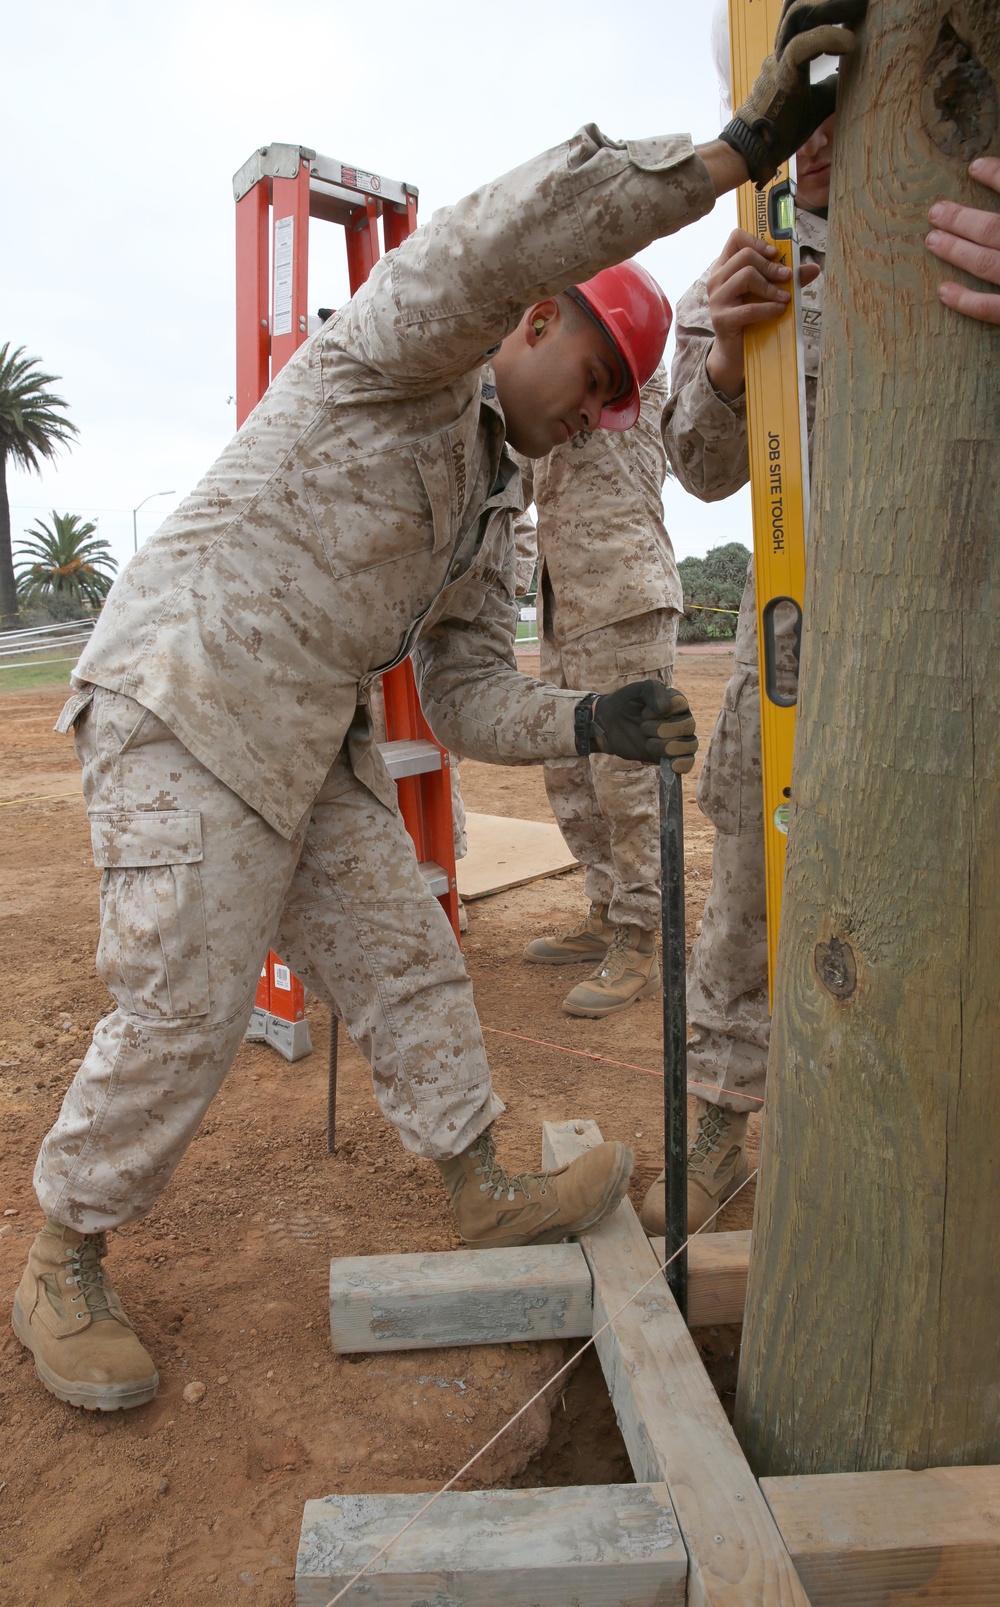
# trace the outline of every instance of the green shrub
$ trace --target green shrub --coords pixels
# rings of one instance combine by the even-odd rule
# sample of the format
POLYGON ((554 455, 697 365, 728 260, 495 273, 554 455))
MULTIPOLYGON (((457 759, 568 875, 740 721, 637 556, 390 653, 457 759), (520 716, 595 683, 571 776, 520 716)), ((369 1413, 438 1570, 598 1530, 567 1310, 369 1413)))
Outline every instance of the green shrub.
POLYGON ((685 611, 679 630, 679 642, 686 643, 732 639, 735 634, 737 618, 751 553, 741 542, 731 542, 710 550, 704 558, 688 557, 677 565, 683 587, 685 611))

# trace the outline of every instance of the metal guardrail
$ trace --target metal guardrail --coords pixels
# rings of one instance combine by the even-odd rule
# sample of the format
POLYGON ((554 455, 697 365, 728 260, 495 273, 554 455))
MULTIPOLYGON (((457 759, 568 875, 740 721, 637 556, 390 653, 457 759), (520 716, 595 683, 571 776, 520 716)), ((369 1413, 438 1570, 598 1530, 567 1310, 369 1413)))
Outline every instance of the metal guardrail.
MULTIPOLYGON (((0 633, 0 670, 76 661, 94 627, 95 619, 54 623, 50 625, 0 633), (48 653, 60 655, 42 659, 37 655, 48 653)), ((538 643, 538 629, 536 607, 529 605, 520 608, 516 642, 517 647, 536 647, 538 643)))
POLYGON ((84 619, 0 633, 0 671, 59 663, 75 663, 94 628, 94 619, 84 619), (39 657, 46 654, 55 655, 50 657, 39 657))

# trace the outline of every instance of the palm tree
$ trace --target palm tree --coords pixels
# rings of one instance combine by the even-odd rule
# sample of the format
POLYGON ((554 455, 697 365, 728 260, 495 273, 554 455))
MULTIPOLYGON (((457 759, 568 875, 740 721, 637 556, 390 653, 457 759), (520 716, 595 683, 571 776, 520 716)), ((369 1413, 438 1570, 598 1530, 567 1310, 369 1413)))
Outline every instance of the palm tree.
POLYGON ((39 372, 36 358, 25 357, 23 346, 12 351, 6 341, 0 348, 0 629, 13 627, 16 623, 18 599, 11 547, 10 513, 6 481, 7 458, 17 466, 40 473, 42 461, 54 458, 60 446, 72 443, 78 432, 75 425, 61 414, 69 404, 47 389, 59 377, 39 372))
POLYGON ((17 548, 16 559, 29 561, 19 565, 16 578, 18 599, 21 604, 43 603, 57 595, 99 607, 112 585, 117 564, 107 541, 98 537, 96 525, 73 514, 60 515, 53 510, 50 525, 39 519, 17 548))

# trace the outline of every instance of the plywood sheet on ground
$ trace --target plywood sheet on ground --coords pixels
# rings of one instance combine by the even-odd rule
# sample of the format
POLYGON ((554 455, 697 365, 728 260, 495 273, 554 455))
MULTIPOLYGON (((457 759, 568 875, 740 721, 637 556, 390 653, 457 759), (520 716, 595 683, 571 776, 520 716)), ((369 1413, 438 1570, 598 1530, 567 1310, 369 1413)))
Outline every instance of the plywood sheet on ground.
POLYGON ((467 812, 468 855, 457 863, 458 892, 463 900, 469 901, 573 869, 577 863, 555 824, 467 812))

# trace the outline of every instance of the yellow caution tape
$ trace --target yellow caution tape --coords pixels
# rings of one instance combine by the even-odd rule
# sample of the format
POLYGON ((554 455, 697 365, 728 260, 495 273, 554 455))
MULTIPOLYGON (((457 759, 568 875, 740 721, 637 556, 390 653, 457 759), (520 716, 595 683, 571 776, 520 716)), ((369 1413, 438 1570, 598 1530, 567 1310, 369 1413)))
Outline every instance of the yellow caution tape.
POLYGON ((0 801, 0 807, 10 807, 16 805, 73 798, 82 798, 82 793, 78 790, 72 794, 54 795, 41 795, 30 797, 18 798, 11 800, 0 801))

